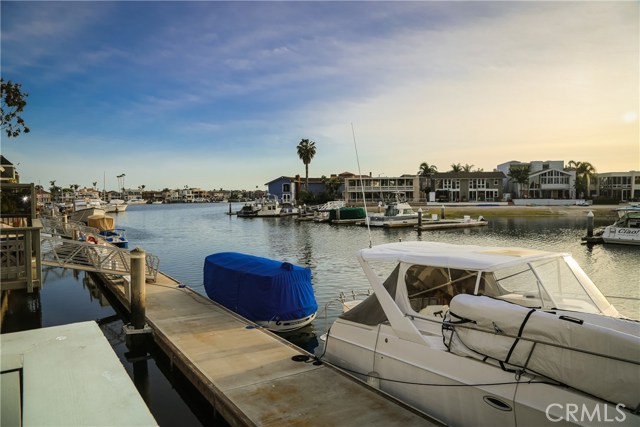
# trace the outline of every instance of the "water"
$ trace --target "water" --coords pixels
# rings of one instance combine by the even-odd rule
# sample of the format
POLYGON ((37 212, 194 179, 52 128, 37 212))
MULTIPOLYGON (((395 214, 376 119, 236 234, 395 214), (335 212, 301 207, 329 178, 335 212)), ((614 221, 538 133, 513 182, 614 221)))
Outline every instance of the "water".
MULTIPOLYGON (((229 204, 172 204, 132 206, 124 213, 118 214, 115 224, 126 229, 131 248, 138 246, 160 258, 160 270, 205 295, 202 280, 204 257, 217 252, 236 251, 286 261, 311 268, 315 293, 320 312, 309 333, 319 335, 325 332, 340 311, 338 304, 330 304, 325 313, 325 306, 338 297, 341 291, 367 289, 369 285, 355 257, 357 251, 369 246, 369 234, 364 226, 334 226, 306 221, 298 222, 293 217, 275 218, 239 218, 227 215, 229 204)), ((640 248, 610 245, 587 246, 580 241, 586 233, 586 217, 575 217, 489 218, 489 226, 455 230, 425 231, 420 235, 411 228, 384 229, 375 227, 370 231, 373 245, 401 240, 428 240, 462 244, 472 244, 498 246, 517 246, 571 253, 605 295, 613 297, 611 301, 625 316, 640 319, 640 248)), ((609 224, 610 219, 603 218, 596 222, 596 226, 609 224)), ((234 212, 242 206, 233 205, 234 212)))
MULTIPOLYGON (((160 257, 160 270, 203 294, 202 273, 205 256, 222 251, 237 251, 295 263, 312 268, 314 289, 320 310, 318 317, 310 326, 285 337, 310 352, 320 353, 319 336, 324 333, 341 310, 337 304, 331 304, 341 291, 367 289, 369 285, 355 257, 357 250, 370 246, 367 228, 356 226, 334 226, 309 222, 298 222, 293 218, 239 218, 227 215, 229 204, 131 205, 126 212, 117 214, 116 225, 126 229, 131 249, 139 247, 160 257)), ((215 411, 171 365, 156 347, 150 348, 151 359, 143 364, 142 374, 128 358, 128 349, 124 342, 123 325, 116 303, 109 301, 88 274, 57 268, 43 268, 44 289, 33 294, 22 292, 3 293, 2 333, 90 320, 96 320, 137 387, 159 424, 165 426, 227 425, 223 420, 212 415, 215 411)), ((640 319, 640 248, 610 245, 582 245, 580 238, 586 234, 586 218, 563 217, 489 218, 489 226, 462 230, 424 231, 420 237, 413 229, 371 229, 373 245, 401 240, 429 240, 453 243, 537 248, 571 253, 596 284, 625 316, 640 319)), ((610 219, 596 221, 596 226, 607 225, 610 219)), ((240 209, 240 205, 233 205, 232 210, 240 209)))

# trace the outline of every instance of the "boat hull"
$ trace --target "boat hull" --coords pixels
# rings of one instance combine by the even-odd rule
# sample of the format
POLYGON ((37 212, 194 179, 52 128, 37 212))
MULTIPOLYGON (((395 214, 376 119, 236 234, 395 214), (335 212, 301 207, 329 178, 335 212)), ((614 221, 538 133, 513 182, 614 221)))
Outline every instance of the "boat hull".
POLYGON ((613 244, 636 245, 640 245, 640 228, 633 228, 615 227, 609 226, 605 228, 605 229, 601 237, 605 243, 613 244))
POLYGON ((541 377, 525 374, 517 377, 514 372, 502 370, 499 365, 493 365, 473 358, 456 355, 446 350, 441 335, 424 334, 425 345, 398 338, 389 325, 366 326, 339 319, 333 324, 326 340, 325 360, 427 414, 449 425, 551 426, 558 425, 558 421, 567 417, 565 408, 580 407, 591 414, 598 410, 599 418, 578 420, 571 425, 603 425, 605 412, 609 419, 616 417, 616 425, 638 425, 640 417, 615 404, 608 403, 587 394, 568 387, 555 385, 541 377))

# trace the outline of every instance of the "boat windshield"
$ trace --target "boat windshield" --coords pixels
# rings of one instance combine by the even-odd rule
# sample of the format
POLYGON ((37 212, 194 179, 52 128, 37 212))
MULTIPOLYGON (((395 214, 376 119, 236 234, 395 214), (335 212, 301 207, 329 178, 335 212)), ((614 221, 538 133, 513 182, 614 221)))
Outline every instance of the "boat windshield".
POLYGON ((563 256, 549 259, 532 262, 526 265, 504 269, 495 272, 494 276, 502 294, 500 298, 518 303, 518 300, 527 301, 526 306, 535 306, 547 309, 562 309, 593 313, 600 313, 601 311, 591 297, 574 271, 563 256))
MULTIPOLYGON (((412 265, 406 270, 405 279, 409 301, 412 310, 419 312, 429 306, 440 305, 448 305, 453 296, 461 293, 483 295, 508 301, 525 307, 548 309, 560 309, 592 313, 602 313, 593 299, 594 295, 586 289, 581 280, 586 280, 585 275, 575 271, 565 257, 554 257, 502 269, 492 272, 456 269, 417 265, 412 265)), ((596 287, 590 281, 585 287, 596 287)))

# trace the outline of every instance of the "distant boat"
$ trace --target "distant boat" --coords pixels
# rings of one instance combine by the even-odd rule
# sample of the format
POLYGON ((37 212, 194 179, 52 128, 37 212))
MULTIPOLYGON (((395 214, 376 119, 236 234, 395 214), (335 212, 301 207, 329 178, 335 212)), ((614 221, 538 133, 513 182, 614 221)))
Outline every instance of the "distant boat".
POLYGON ((235 252, 223 252, 210 255, 205 258, 203 273, 203 280, 206 293, 208 297, 229 309, 265 328, 275 332, 283 332, 301 328, 312 322, 316 317, 318 306, 312 289, 310 269, 284 262, 235 252))
POLYGON ((259 204, 260 208, 257 213, 256 217, 277 217, 281 216, 281 212, 282 208, 278 201, 276 197, 267 197, 259 204))
POLYGON ((418 224, 418 215, 405 199, 404 194, 396 193, 396 197, 395 201, 388 203, 383 214, 372 214, 367 218, 368 224, 372 227, 403 227, 414 226, 418 224))
POLYGON ((106 213, 115 213, 124 212, 127 208, 129 205, 125 203, 125 201, 124 200, 116 199, 111 199, 108 203, 102 206, 106 213))
POLYGON ((138 205, 147 204, 147 200, 143 199, 131 199, 126 202, 129 205, 138 205))
POLYGON ((261 207, 255 202, 247 202, 242 207, 237 213, 238 218, 239 217, 253 217, 257 216, 257 214, 261 207))

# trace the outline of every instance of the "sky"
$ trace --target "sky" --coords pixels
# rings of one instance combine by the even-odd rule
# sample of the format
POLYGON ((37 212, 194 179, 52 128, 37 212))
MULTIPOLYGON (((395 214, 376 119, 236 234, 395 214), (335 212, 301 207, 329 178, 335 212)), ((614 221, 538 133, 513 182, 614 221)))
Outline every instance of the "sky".
POLYGON ((489 171, 507 161, 572 160, 592 163, 598 172, 623 172, 640 169, 640 48, 640 3, 635 1, 579 2, 514 1, 330 2, 167 1, 35 2, 1 1, 1 77, 20 83, 29 97, 22 116, 32 131, 13 139, 2 135, 1 152, 18 169, 22 182, 67 187, 71 185, 117 189, 117 175, 125 174, 125 187, 153 189, 196 187, 207 189, 266 189, 265 183, 282 176, 306 175, 296 149, 301 139, 315 141, 316 153, 308 167, 310 178, 346 172, 388 176, 417 173, 423 161, 445 173, 458 163, 489 171))

